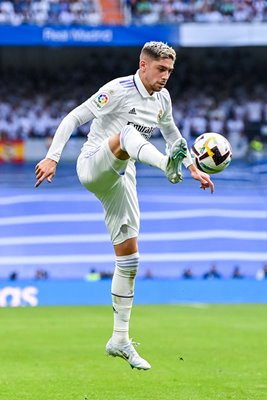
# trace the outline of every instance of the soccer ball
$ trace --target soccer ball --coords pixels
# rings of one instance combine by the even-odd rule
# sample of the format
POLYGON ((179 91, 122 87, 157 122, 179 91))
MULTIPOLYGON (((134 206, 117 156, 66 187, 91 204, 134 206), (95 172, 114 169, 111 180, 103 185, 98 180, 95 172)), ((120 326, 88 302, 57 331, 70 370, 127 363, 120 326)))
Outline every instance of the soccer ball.
POLYGON ((232 152, 231 145, 225 137, 220 134, 216 133, 205 133, 197 137, 191 149, 191 153, 193 161, 197 168, 209 174, 213 174, 218 173, 222 171, 228 167, 231 161, 232 157, 232 152))

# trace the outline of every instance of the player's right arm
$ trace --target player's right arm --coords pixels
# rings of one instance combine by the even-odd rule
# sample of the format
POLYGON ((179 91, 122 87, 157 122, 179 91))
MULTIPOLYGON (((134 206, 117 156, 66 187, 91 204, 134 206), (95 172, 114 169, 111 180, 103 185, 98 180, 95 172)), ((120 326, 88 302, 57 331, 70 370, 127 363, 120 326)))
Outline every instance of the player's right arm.
POLYGON ((35 186, 38 187, 46 178, 50 183, 56 171, 56 167, 62 152, 73 131, 78 127, 95 118, 100 118, 121 108, 122 101, 125 101, 124 90, 119 89, 120 87, 118 82, 114 84, 111 82, 99 89, 99 91, 93 95, 87 100, 68 114, 62 121, 57 129, 50 147, 45 158, 38 163, 36 167, 36 176, 37 180, 35 186))
POLYGON ((47 158, 45 158, 38 163, 35 168, 35 172, 36 178, 35 188, 36 188, 43 182, 46 178, 48 182, 51 183, 56 171, 57 162, 51 159, 47 158))
POLYGON ((62 152, 73 131, 78 127, 94 118, 94 114, 90 111, 85 102, 73 110, 64 118, 60 124, 57 129, 50 147, 47 154, 45 158, 39 162, 36 166, 35 171, 37 181, 36 182, 35 187, 37 187, 46 179, 51 183, 56 171, 56 167, 59 160, 62 152))

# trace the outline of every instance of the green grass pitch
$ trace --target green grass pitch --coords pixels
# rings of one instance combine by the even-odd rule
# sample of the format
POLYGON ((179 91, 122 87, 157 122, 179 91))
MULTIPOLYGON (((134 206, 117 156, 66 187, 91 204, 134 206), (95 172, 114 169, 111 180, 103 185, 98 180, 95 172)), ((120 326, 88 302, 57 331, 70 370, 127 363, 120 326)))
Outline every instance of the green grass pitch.
POLYGON ((267 400, 267 304, 265 305, 211 305, 194 307, 174 305, 168 306, 135 306, 132 313, 131 336, 142 344, 138 348, 139 353, 152 364, 152 369, 148 371, 132 370, 126 362, 119 358, 106 357, 104 347, 111 333, 113 318, 111 308, 106 306, 92 307, 51 307, 0 309, 0 400, 175 400, 219 400, 223 399, 248 400, 267 400))

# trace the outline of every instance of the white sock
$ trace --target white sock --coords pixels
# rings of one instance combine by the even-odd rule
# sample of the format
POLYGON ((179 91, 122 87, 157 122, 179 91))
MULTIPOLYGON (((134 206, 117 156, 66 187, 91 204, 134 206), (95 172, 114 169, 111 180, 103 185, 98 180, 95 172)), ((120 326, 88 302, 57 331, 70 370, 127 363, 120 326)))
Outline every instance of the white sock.
POLYGON ((131 125, 126 125, 128 126, 123 127, 120 134, 120 143, 121 149, 127 152, 130 157, 136 160, 141 162, 158 168, 165 172, 168 160, 168 157, 160 152, 154 145, 149 142, 131 125))
POLYGON ((113 277, 111 290, 112 294, 112 300, 114 315, 114 323, 112 339, 115 344, 125 344, 129 342, 129 325, 134 293, 134 284, 139 262, 139 253, 135 253, 127 256, 116 256, 116 264, 113 277))

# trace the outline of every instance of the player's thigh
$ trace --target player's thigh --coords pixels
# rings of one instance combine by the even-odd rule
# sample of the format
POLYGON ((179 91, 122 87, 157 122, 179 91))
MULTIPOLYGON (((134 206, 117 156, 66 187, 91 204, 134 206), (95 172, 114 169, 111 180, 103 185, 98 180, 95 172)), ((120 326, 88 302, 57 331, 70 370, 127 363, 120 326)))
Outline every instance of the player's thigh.
POLYGON ((122 178, 106 192, 97 194, 97 196, 100 200, 103 206, 105 213, 105 222, 113 244, 118 244, 133 237, 137 237, 139 233, 140 221, 140 213, 136 189, 135 170, 135 165, 130 161, 122 178))
POLYGON ((122 172, 124 171, 127 165, 127 161, 117 159, 111 151, 108 144, 108 140, 105 140, 101 146, 92 152, 82 152, 79 157, 77 163, 77 172, 80 182, 90 191, 97 195, 106 192, 120 181, 122 172))

